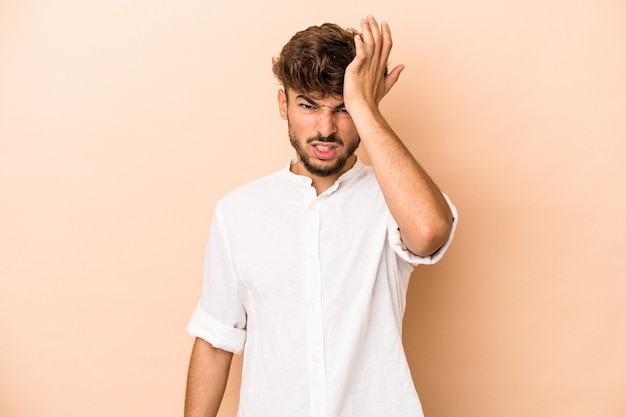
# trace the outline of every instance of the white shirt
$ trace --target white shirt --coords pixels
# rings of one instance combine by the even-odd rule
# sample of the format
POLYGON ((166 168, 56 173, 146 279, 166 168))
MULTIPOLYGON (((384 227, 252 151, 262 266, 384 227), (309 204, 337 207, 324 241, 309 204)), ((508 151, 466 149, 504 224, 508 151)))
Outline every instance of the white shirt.
POLYGON ((414 265, 438 262, 449 245, 456 226, 457 211, 449 201, 455 220, 449 241, 433 256, 419 257, 409 252, 401 242, 398 227, 389 212, 372 169, 358 162, 318 197, 309 177, 292 174, 288 167, 276 173, 233 190, 219 202, 215 209, 205 261, 203 288, 200 301, 187 327, 189 333, 225 350, 245 354, 238 417, 417 417, 423 414, 402 346, 402 320, 409 277, 414 265))

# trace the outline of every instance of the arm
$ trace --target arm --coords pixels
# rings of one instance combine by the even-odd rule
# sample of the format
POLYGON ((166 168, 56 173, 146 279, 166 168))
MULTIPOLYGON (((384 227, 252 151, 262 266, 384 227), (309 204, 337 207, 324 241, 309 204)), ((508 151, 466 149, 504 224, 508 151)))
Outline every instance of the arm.
POLYGON ((232 353, 214 347, 202 339, 196 338, 192 351, 188 374, 186 392, 184 417, 216 417, 224 393, 232 359, 232 353))
POLYGON ((431 255, 444 244, 449 236, 453 219, 448 205, 441 192, 388 124, 380 112, 379 103, 397 81, 404 66, 397 66, 386 76, 385 69, 392 45, 390 29, 386 23, 381 24, 380 30, 375 19, 371 16, 362 21, 362 35, 355 37, 356 57, 346 70, 344 85, 344 103, 355 124, 368 155, 390 211, 399 226, 403 242, 411 252, 423 256, 431 255))

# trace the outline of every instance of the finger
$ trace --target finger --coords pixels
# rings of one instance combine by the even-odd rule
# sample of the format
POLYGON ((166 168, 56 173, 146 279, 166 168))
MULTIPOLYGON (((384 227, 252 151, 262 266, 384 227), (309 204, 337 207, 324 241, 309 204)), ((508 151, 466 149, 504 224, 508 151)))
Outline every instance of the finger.
POLYGON ((378 24, 375 18, 371 15, 367 17, 367 25, 369 26, 369 30, 371 34, 375 54, 378 55, 380 52, 382 45, 382 35, 378 24))
POLYGON ((375 48, 375 42, 374 37, 370 23, 369 18, 366 18, 361 21, 362 36, 364 49, 370 56, 374 52, 375 48))
POLYGON ((367 16, 367 22, 369 26, 369 29, 372 35, 373 48, 372 50, 375 57, 379 57, 382 46, 383 36, 378 25, 378 23, 374 17, 374 16, 367 16))
POLYGON ((355 49, 355 57, 350 66, 356 69, 360 68, 367 57, 365 50, 364 42, 361 35, 354 35, 355 49))
POLYGON ((404 69, 404 65, 398 65, 389 73, 385 79, 385 94, 388 93, 398 80, 401 73, 404 69))
POLYGON ((381 57, 381 61, 387 63, 393 44, 391 33, 389 26, 386 22, 381 22, 381 29, 382 33, 381 35, 382 39, 381 52, 380 51, 381 57))

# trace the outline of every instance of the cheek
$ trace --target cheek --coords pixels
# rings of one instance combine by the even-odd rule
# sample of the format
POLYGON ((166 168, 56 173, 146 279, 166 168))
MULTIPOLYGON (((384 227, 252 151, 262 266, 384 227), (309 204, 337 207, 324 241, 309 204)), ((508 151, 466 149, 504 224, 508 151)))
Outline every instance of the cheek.
POLYGON ((310 133, 315 129, 315 124, 313 120, 308 120, 307 118, 297 117, 289 117, 288 121, 289 123, 290 129, 292 133, 299 137, 304 136, 310 135, 310 133))
POLYGON ((348 119, 337 122, 338 129, 341 133, 342 137, 347 138, 345 139, 350 139, 358 137, 358 133, 356 127, 351 119, 348 119))

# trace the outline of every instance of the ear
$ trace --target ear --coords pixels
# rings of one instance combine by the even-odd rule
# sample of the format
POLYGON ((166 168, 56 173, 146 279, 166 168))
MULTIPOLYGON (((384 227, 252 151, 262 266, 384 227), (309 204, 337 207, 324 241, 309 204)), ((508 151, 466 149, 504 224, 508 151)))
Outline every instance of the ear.
POLYGON ((279 89, 278 92, 278 98, 277 96, 278 101, 279 111, 281 116, 284 120, 288 120, 287 111, 287 99, 285 91, 283 89, 279 89))

